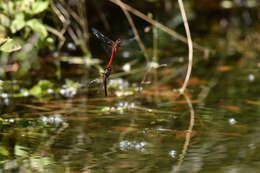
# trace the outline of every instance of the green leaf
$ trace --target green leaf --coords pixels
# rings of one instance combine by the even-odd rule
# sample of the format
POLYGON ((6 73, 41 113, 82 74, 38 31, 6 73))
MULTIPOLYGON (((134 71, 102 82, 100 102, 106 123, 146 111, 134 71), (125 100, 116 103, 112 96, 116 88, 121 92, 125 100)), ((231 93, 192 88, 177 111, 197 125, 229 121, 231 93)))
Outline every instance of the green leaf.
POLYGON ((0 13, 0 23, 2 26, 9 27, 11 22, 9 18, 5 15, 0 13))
POLYGON ((49 1, 47 0, 22 0, 20 3, 21 9, 27 13, 33 15, 38 14, 44 11, 48 8, 49 4, 49 1))
POLYGON ((79 83, 77 82, 75 82, 71 80, 66 80, 66 86, 68 87, 72 87, 76 89, 80 88, 79 87, 79 83))
POLYGON ((0 146, 0 155, 7 156, 9 155, 9 152, 6 147, 0 146))
POLYGON ((25 24, 25 19, 24 21, 25 16, 24 13, 18 13, 15 17, 15 18, 12 23, 10 28, 12 33, 15 33, 23 28, 24 28, 25 24))
POLYGON ((37 48, 40 49, 44 47, 49 47, 47 48, 52 49, 52 47, 54 44, 54 40, 50 37, 49 37, 44 40, 39 40, 37 44, 37 48))
POLYGON ((29 91, 31 95, 36 96, 34 97, 39 97, 43 95, 48 93, 48 89, 52 88, 53 84, 53 83, 47 80, 42 80, 40 81, 29 91))
POLYGON ((2 38, 6 37, 6 28, 2 25, 0 25, 0 38, 2 38))
POLYGON ((29 152, 25 151, 29 149, 23 146, 17 145, 15 145, 15 151, 14 151, 16 156, 20 156, 23 157, 28 156, 28 153, 29 152))
POLYGON ((37 14, 42 12, 47 9, 49 4, 48 0, 44 0, 46 1, 37 1, 34 3, 33 4, 32 10, 32 14, 37 14))
MULTIPOLYGON (((6 42, 2 45, 0 43, 0 51, 6 52, 8 53, 16 51, 21 49, 21 45, 16 41, 12 39, 8 39, 7 41, 2 39, 2 41, 6 42)), ((1 43, 1 38, 0 41, 1 43)))
POLYGON ((34 31, 39 33, 40 34, 40 38, 43 39, 47 37, 48 35, 47 29, 46 28, 39 20, 35 19, 30 19, 32 20, 27 21, 26 25, 27 23, 27 27, 28 26, 34 31))
POLYGON ((0 3, 0 7, 3 9, 0 9, 4 11, 3 12, 9 16, 10 15, 14 15, 15 13, 15 12, 14 8, 15 10, 14 6, 15 6, 14 2, 13 2, 9 0, 10 1, 5 1, 1 0, 0 3))

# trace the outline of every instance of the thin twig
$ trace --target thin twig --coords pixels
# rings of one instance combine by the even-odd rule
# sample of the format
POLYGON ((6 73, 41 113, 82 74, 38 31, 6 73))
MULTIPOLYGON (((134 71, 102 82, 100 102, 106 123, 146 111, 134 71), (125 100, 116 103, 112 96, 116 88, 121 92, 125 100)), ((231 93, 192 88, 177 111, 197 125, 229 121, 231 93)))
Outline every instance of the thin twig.
POLYGON ((94 5, 99 16, 99 17, 101 20, 106 30, 109 30, 110 28, 110 26, 106 16, 103 12, 103 11, 100 6, 100 3, 96 3, 92 4, 94 5))
MULTIPOLYGON (((158 34, 157 29, 154 25, 153 28, 153 51, 152 64, 150 65, 149 66, 147 70, 144 74, 143 78, 141 82, 141 84, 147 84, 151 82, 148 81, 147 83, 146 79, 149 72, 150 73, 152 68, 154 68, 154 64, 156 66, 158 66, 158 34)), ((152 18, 152 15, 148 16, 151 18, 152 18)), ((156 69, 155 70, 156 72, 156 69)))
POLYGON ((70 36, 74 42, 75 44, 79 45, 79 40, 76 34, 70 26, 68 29, 68 32, 70 36))
POLYGON ((64 42, 66 38, 64 37, 62 33, 54 28, 51 27, 47 25, 44 25, 47 30, 48 31, 57 36, 58 37, 60 37, 58 38, 64 42))
POLYGON ((67 2, 63 0, 60 0, 61 6, 60 11, 61 11, 61 9, 65 16, 67 16, 67 20, 69 20, 71 24, 73 22, 70 20, 74 19, 75 23, 74 23, 68 27, 67 31, 70 36, 77 45, 79 45, 86 56, 86 57, 90 57, 92 55, 91 54, 88 47, 89 40, 88 25, 87 15, 85 7, 86 5, 86 0, 82 0, 77 4, 76 5, 77 9, 75 10, 73 10, 67 2), (66 9, 67 10, 63 10, 64 9, 62 6, 63 5, 66 9), (65 15, 66 12, 67 15, 65 15))
POLYGON ((158 64, 158 31, 156 27, 154 25, 153 27, 153 59, 152 57, 153 60, 152 61, 157 64, 158 64))
POLYGON ((63 26, 62 30, 60 31, 63 35, 65 33, 70 23, 69 16, 68 14, 61 5, 56 5, 60 7, 61 8, 56 7, 56 6, 52 0, 50 2, 52 10, 53 10, 56 15, 57 15, 61 22, 62 22, 63 26))
POLYGON ((126 9, 127 8, 123 8, 125 4, 120 1, 122 0, 116 0, 117 2, 118 3, 123 5, 121 6, 120 6, 124 13, 127 18, 128 21, 133 31, 138 44, 144 55, 146 59, 147 64, 149 61, 149 57, 146 49, 139 35, 135 25, 132 18, 129 13, 126 9))
POLYGON ((80 18, 83 20, 81 20, 82 22, 82 26, 81 26, 83 31, 83 35, 85 42, 86 46, 88 47, 89 38, 88 23, 87 12, 85 6, 86 8, 86 0, 82 0, 82 2, 79 6, 78 4, 80 18))
POLYGON ((59 50, 64 44, 66 40, 66 39, 63 35, 67 30, 68 26, 69 28, 70 23, 69 16, 68 14, 61 5, 59 5, 59 3, 56 4, 51 0, 50 3, 52 9, 55 14, 57 15, 61 22, 63 26, 61 30, 62 31, 56 31, 51 28, 50 28, 49 32, 51 32, 56 35, 60 38, 60 41, 58 46, 59 50), (57 7, 59 6, 59 8, 57 7), (55 32, 52 32, 53 31, 55 32))
POLYGON ((178 0, 179 6, 181 13, 185 29, 187 37, 188 43, 189 55, 188 55, 189 57, 187 73, 185 79, 185 80, 182 87, 181 86, 180 91, 182 94, 185 90, 189 81, 189 80, 191 73, 192 67, 193 53, 193 49, 191 36, 188 23, 187 20, 186 14, 185 11, 182 0, 178 0))
MULTIPOLYGON (((136 16, 157 27, 167 33, 171 35, 177 39, 185 43, 188 43, 186 38, 183 36, 179 34, 175 31, 160 23, 148 17, 144 14, 130 6, 120 1, 116 0, 108 0, 111 2, 130 12, 136 16)), ((209 50, 210 49, 203 47, 196 43, 193 43, 194 47, 195 48, 202 51, 207 52, 209 52, 209 50)))
POLYGON ((81 21, 86 19, 83 19, 74 11, 72 9, 70 6, 70 5, 67 4, 64 0, 60 0, 61 3, 66 7, 68 12, 69 12, 69 15, 73 17, 76 22, 82 27, 84 27, 84 23, 85 22, 81 21))
POLYGON ((1 46, 7 42, 9 40, 5 38, 3 38, 5 39, 1 38, 0 42, 0 46, 1 46))

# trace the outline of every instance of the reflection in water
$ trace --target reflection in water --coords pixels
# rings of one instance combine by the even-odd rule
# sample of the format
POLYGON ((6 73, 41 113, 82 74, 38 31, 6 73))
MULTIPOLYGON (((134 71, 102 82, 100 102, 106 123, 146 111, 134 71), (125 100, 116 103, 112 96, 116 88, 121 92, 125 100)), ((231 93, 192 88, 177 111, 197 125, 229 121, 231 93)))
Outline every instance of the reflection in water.
POLYGON ((54 125, 58 126, 64 123, 64 122, 61 115, 60 114, 56 114, 52 116, 47 116, 49 117, 45 116, 41 116, 41 119, 44 124, 56 124, 54 125))
POLYGON ((141 142, 133 141, 123 140, 125 141, 121 141, 119 145, 120 149, 120 150, 125 151, 133 150, 133 149, 137 150, 141 152, 144 152, 145 151, 145 147, 147 144, 147 142, 143 141, 141 142))
POLYGON ((185 144, 184 142, 182 153, 180 155, 178 161, 179 159, 177 166, 174 166, 171 172, 178 172, 182 164, 190 142, 191 135, 194 124, 195 115, 193 107, 191 103, 191 101, 187 94, 188 93, 185 93, 183 94, 187 102, 190 112, 190 118, 189 127, 186 133, 185 144))
MULTIPOLYGON (((234 169, 247 170, 249 166, 257 164, 257 152, 259 148, 259 130, 258 102, 241 99, 213 93, 222 93, 226 91, 226 84, 229 80, 219 78, 220 82, 215 83, 199 103, 193 95, 183 95, 186 101, 172 100, 166 100, 170 97, 157 95, 156 100, 159 104, 155 104, 151 95, 145 97, 141 95, 128 100, 124 98, 109 98, 109 100, 100 98, 89 98, 87 102, 83 102, 81 97, 68 100, 54 100, 47 103, 38 103, 33 106, 24 104, 17 104, 23 111, 11 114, 2 114, 3 122, 0 126, 2 131, 0 144, 1 164, 0 171, 5 172, 18 171, 57 172, 64 172, 68 170, 76 172, 90 171, 97 172, 186 172, 192 169, 195 173, 211 167, 218 169, 222 165, 234 169), (224 106, 233 104, 237 102, 241 103, 240 109, 236 109, 232 106, 224 106), (193 130, 194 121, 196 112, 196 130, 193 130), (222 105, 221 99, 225 100, 222 105)), ((252 89, 253 94, 250 100, 257 100, 253 96, 257 90, 252 89)), ((236 80, 240 84, 240 79, 236 80)))

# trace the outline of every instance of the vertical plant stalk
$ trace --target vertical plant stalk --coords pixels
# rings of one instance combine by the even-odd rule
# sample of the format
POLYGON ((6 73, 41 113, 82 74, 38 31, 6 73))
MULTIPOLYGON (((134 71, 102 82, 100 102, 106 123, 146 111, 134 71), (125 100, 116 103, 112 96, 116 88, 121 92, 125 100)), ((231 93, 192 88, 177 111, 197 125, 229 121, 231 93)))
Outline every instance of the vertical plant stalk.
POLYGON ((192 68, 193 54, 193 48, 191 36, 189 26, 188 24, 186 15, 184 7, 182 0, 178 0, 179 6, 181 13, 182 19, 184 24, 185 30, 187 36, 188 48, 189 53, 188 54, 188 58, 189 58, 188 62, 188 66, 186 76, 183 84, 179 91, 180 91, 181 94, 183 94, 186 88, 190 78, 192 68))
MULTIPOLYGON (((153 56, 152 61, 157 67, 159 66, 158 57, 158 31, 156 27, 154 25, 152 29, 153 31, 153 56)), ((154 80, 153 78, 155 85, 158 85, 158 72, 156 67, 154 70, 153 77, 154 75, 154 80)), ((159 90, 156 86, 157 90, 156 88, 156 95, 155 99, 158 100, 159 90)))
POLYGON ((93 3, 93 4, 96 9, 97 13, 99 16, 99 17, 103 24, 105 29, 108 30, 110 29, 110 26, 106 16, 104 13, 103 9, 101 8, 100 3, 93 3))
POLYGON ((153 56, 152 60, 153 62, 158 64, 158 31, 156 27, 154 25, 152 29, 153 29, 153 56))
POLYGON ((87 13, 86 4, 86 0, 81 0, 81 4, 76 7, 78 7, 79 15, 81 19, 80 22, 81 20, 81 26, 83 31, 82 34, 83 38, 82 42, 83 41, 80 45, 82 49, 83 50, 87 57, 91 57, 91 54, 89 50, 89 39, 88 22, 87 13))
POLYGON ((139 35, 135 25, 132 18, 129 13, 124 6, 126 5, 120 1, 122 0, 114 0, 118 3, 116 4, 120 4, 120 6, 124 13, 133 31, 138 44, 144 55, 146 59, 147 64, 149 61, 149 57, 146 49, 139 35))

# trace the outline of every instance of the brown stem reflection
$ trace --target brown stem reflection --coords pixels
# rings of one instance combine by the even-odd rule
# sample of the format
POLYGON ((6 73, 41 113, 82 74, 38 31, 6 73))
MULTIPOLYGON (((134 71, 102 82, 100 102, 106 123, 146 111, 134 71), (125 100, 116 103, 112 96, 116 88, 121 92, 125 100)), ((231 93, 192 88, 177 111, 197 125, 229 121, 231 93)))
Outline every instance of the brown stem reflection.
POLYGON ((178 161, 177 166, 173 166, 172 170, 171 172, 173 173, 178 172, 182 164, 186 153, 189 145, 192 132, 192 131, 194 124, 195 115, 193 107, 190 99, 186 93, 183 93, 184 96, 187 102, 188 106, 190 110, 190 123, 186 134, 185 143, 184 143, 182 152, 179 157, 178 161))

